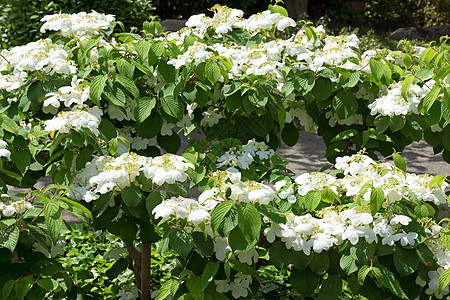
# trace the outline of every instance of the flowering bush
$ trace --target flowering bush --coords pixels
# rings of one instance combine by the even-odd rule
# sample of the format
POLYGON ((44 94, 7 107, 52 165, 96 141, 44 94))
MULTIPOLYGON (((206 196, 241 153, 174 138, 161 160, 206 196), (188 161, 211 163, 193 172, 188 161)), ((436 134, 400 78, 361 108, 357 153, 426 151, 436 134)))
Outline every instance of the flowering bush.
POLYGON ((423 138, 449 161, 449 88, 448 44, 422 49, 403 44, 405 51, 372 50, 359 54, 357 36, 327 36, 322 27, 303 26, 296 34, 289 34, 296 25, 279 5, 271 5, 268 10, 245 19, 241 11, 215 5, 213 17, 192 16, 182 31, 161 35, 161 26, 154 22, 145 22, 142 34, 114 32, 114 16, 95 13, 61 14, 44 17, 42 30, 57 31, 49 38, 0 52, 1 125, 0 138, 2 209, 0 246, 5 255, 5 274, 0 277, 3 298, 31 298, 76 293, 88 298, 88 290, 71 288, 84 274, 59 262, 60 234, 66 227, 61 217, 62 209, 71 211, 98 230, 105 230, 121 238, 128 253, 107 270, 111 281, 127 268, 133 272, 136 285, 117 293, 123 299, 134 297, 137 288, 142 299, 174 297, 187 299, 262 297, 280 284, 288 294, 329 299, 342 295, 353 296, 413 298, 429 295, 440 298, 449 293, 449 229, 440 225, 439 214, 446 200, 446 177, 409 174, 398 152, 411 142, 423 138), (327 144, 327 158, 335 163, 335 171, 293 176, 275 150, 282 144, 295 145, 299 129, 317 128, 327 144), (170 249, 178 256, 161 288, 151 281, 152 252, 163 255, 170 249), (259 272, 270 269, 271 265, 290 281, 269 283, 259 272), (375 152, 392 156, 396 166, 374 162, 375 152), (32 189, 37 180, 50 174, 53 184, 41 190, 32 189), (21 195, 8 194, 9 185, 33 190, 21 195), (190 146, 178 156, 182 133, 190 139, 190 146), (203 133, 206 139, 193 139, 195 132, 203 133))

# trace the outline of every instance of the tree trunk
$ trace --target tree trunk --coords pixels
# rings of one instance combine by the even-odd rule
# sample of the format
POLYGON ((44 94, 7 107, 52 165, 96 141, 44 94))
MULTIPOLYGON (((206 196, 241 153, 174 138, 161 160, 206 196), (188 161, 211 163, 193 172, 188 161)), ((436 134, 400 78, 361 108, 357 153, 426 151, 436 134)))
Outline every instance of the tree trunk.
POLYGON ((150 281, 151 283, 151 243, 143 243, 142 246, 142 250, 141 269, 141 300, 150 300, 151 298, 150 281))

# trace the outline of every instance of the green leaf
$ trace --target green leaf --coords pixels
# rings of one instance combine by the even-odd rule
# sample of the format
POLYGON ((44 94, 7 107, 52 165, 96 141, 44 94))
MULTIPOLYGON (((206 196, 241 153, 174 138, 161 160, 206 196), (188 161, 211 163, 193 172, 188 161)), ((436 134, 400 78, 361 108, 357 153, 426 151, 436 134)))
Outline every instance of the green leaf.
POLYGON ((318 286, 320 282, 321 277, 307 268, 302 271, 298 271, 297 269, 292 269, 290 277, 290 281, 294 289, 298 292, 303 296, 314 296, 314 292, 318 286))
POLYGON ((256 242, 250 243, 248 243, 239 227, 235 227, 234 229, 230 231, 228 238, 228 241, 229 245, 233 251, 247 252, 248 251, 253 247, 256 242))
POLYGON ((373 187, 371 191, 370 200, 370 210, 372 215, 375 215, 379 210, 382 206, 382 204, 384 201, 384 192, 381 188, 377 188, 373 187))
POLYGON ((360 78, 359 71, 351 71, 347 77, 341 76, 340 81, 341 85, 344 89, 348 89, 353 87, 359 82, 360 78))
POLYGON ((212 238, 208 235, 205 236, 202 232, 195 231, 197 232, 192 232, 192 235, 194 244, 194 248, 197 253, 204 257, 209 257, 213 255, 214 251, 214 244, 212 238))
POLYGON ((336 200, 339 200, 337 196, 333 190, 327 187, 321 193, 321 200, 328 203, 332 203, 336 200))
POLYGON ((231 268, 239 272, 253 276, 253 277, 259 281, 259 275, 255 269, 254 268, 235 259, 229 259, 229 261, 228 262, 231 268))
POLYGON ((274 222, 278 224, 285 224, 286 222, 286 215, 277 210, 269 205, 264 204, 262 205, 258 205, 256 206, 259 212, 261 213, 274 222))
POLYGON ((182 119, 184 112, 185 108, 184 105, 179 98, 178 86, 171 84, 164 88, 163 88, 162 92, 161 103, 163 110, 169 115, 180 120, 182 119))
POLYGON ((108 279, 113 280, 119 276, 123 271, 127 269, 129 262, 129 260, 123 257, 120 257, 119 259, 115 261, 113 265, 107 270, 106 270, 105 274, 107 275, 108 279))
POLYGON ((19 131, 21 128, 17 123, 8 117, 4 115, 1 115, 0 117, 2 121, 1 123, 1 127, 7 131, 17 135, 19 131))
POLYGON ((18 227, 14 226, 14 225, 10 227, 4 230, 4 229, 0 230, 0 246, 9 249, 13 253, 15 249, 19 239, 20 232, 18 228, 18 227))
POLYGON ((148 58, 151 45, 148 41, 142 39, 138 41, 135 48, 138 54, 138 58, 140 63, 145 65, 149 63, 147 62, 148 58))
POLYGON ((410 74, 403 80, 401 90, 401 94, 404 99, 407 100, 407 97, 409 89, 415 78, 416 77, 412 74, 410 74))
POLYGON ((412 59, 410 55, 405 53, 405 54, 402 55, 402 59, 406 69, 407 69, 411 66, 412 62, 412 59))
POLYGON ((208 262, 203 272, 201 279, 201 290, 204 291, 209 284, 214 278, 219 268, 219 263, 217 262, 208 262))
POLYGON ((367 265, 363 265, 358 271, 357 277, 358 279, 358 283, 361 285, 363 285, 366 278, 368 274, 372 269, 372 268, 367 265))
POLYGON ((164 283, 159 290, 157 295, 156 296, 155 300, 162 300, 166 299, 169 295, 174 295, 175 293, 178 289, 180 283, 178 280, 174 279, 170 279, 164 283))
POLYGON ((121 197, 124 203, 129 207, 136 207, 142 201, 143 197, 142 193, 139 188, 135 186, 130 186, 132 187, 127 187, 123 189, 121 193, 121 197))
POLYGON ((370 58, 369 64, 371 71, 372 75, 373 75, 377 82, 379 82, 383 76, 383 63, 376 59, 372 58, 370 58))
POLYGON ((220 66, 217 61, 216 61, 213 59, 206 63, 205 70, 206 77, 211 83, 213 86, 221 77, 221 70, 220 66))
POLYGON ((145 119, 151 115, 152 109, 155 107, 156 103, 156 98, 144 97, 137 101, 137 105, 135 106, 134 113, 135 118, 138 123, 142 123, 145 119))
POLYGON ((169 243, 170 247, 184 259, 186 259, 188 255, 193 248, 193 240, 192 235, 182 228, 181 230, 174 230, 170 236, 169 239, 169 243))
POLYGON ((216 206, 211 215, 211 226, 213 231, 216 233, 217 229, 231 209, 231 208, 235 206, 235 204, 233 200, 230 200, 223 202, 216 206))
POLYGON ((241 203, 238 210, 238 225, 242 232, 245 238, 249 244, 253 244, 258 240, 260 236, 261 224, 261 217, 258 211, 253 204, 249 203, 241 203))
POLYGON ((398 116, 394 116, 390 118, 390 124, 389 126, 393 133, 401 129, 405 126, 406 122, 406 120, 405 116, 400 115, 398 116))
POLYGON ((277 5, 273 5, 269 4, 269 10, 273 13, 278 13, 285 17, 288 17, 288 13, 286 9, 284 7, 277 5))
POLYGON ((116 77, 116 82, 117 82, 123 86, 134 98, 134 99, 138 99, 140 98, 140 94, 139 90, 133 80, 121 74, 117 74, 116 77))
POLYGON ((47 226, 50 236, 50 237, 55 245, 59 239, 60 234, 62 225, 62 217, 61 213, 62 213, 61 207, 57 201, 52 199, 44 204, 44 214, 45 222, 47 226))
POLYGON ((327 253, 325 251, 320 253, 313 252, 315 253, 311 253, 312 259, 309 265, 310 270, 319 275, 322 275, 326 273, 330 266, 330 259, 327 253))
POLYGON ((393 259, 395 267, 399 273, 401 277, 407 276, 415 272, 419 265, 419 258, 415 250, 411 249, 405 249, 401 247, 397 247, 393 255, 393 259))
POLYGON ((28 276, 21 278, 15 285, 15 290, 17 299, 22 300, 23 300, 25 296, 28 292, 33 286, 35 281, 34 281, 33 277, 29 276, 28 276))
POLYGON ((440 275, 439 280, 439 293, 442 293, 445 288, 449 285, 450 281, 450 269, 447 269, 440 275))
POLYGON ((277 241, 270 247, 269 252, 270 259, 271 261, 278 270, 283 270, 287 268, 289 264, 293 263, 293 253, 291 249, 287 249, 285 244, 283 242, 277 241))
POLYGON ((168 64, 164 61, 160 61, 158 64, 157 70, 162 80, 167 84, 173 84, 175 81, 177 72, 174 66, 168 64))
POLYGON ((31 160, 31 156, 29 152, 27 151, 16 151, 18 152, 13 152, 11 158, 15 163, 20 172, 25 173, 25 171, 29 168, 31 160))
POLYGON ((289 124, 285 124, 283 129, 281 133, 281 137, 284 143, 288 146, 295 146, 299 138, 299 131, 297 127, 292 123, 287 123, 289 124))
POLYGON ((8 299, 8 297, 10 294, 16 282, 16 280, 9 280, 3 285, 2 292, 3 299, 8 299))
POLYGON ((400 169, 404 171, 406 171, 406 165, 405 161, 400 154, 396 153, 392 154, 392 155, 394 162, 395 166, 400 169))
POLYGON ((298 91, 301 96, 305 95, 310 92, 313 88, 315 84, 315 76, 313 72, 309 71, 303 71, 298 74, 297 75, 294 80, 294 87, 296 91, 298 91))
POLYGON ((440 232, 441 240, 443 243, 447 248, 448 249, 450 249, 450 229, 445 228, 441 228, 440 232))
POLYGON ((423 108, 425 113, 427 113, 438 97, 439 94, 441 90, 441 86, 436 84, 424 98, 423 101, 423 108))
POLYGON ((314 211, 316 207, 320 204, 321 199, 321 195, 319 191, 315 190, 311 190, 306 194, 304 204, 307 210, 308 209, 310 211, 314 211))
POLYGON ((90 145, 83 148, 78 156, 77 156, 75 164, 76 166, 76 170, 78 171, 82 169, 83 169, 87 162, 91 160, 92 159, 92 155, 94 151, 94 148, 90 145))
POLYGON ((339 295, 343 294, 342 293, 342 286, 343 282, 341 278, 339 276, 335 275, 329 275, 329 277, 322 282, 322 285, 318 295, 318 300, 338 299, 339 295))
POLYGON ((91 101, 96 105, 100 107, 100 97, 105 87, 107 78, 107 75, 97 75, 92 81, 90 85, 90 91, 89 89, 90 97, 91 101))
POLYGON ((203 300, 204 298, 204 294, 202 290, 202 282, 201 278, 195 276, 191 276, 186 282, 186 284, 190 293, 191 296, 196 300, 203 300))
POLYGON ((379 268, 384 278, 383 282, 383 286, 387 287, 391 292, 397 296, 402 299, 408 299, 407 295, 404 292, 399 282, 395 276, 395 274, 393 273, 387 268, 381 265, 378 265, 379 268))
POLYGON ((322 101, 327 99, 332 93, 333 84, 332 83, 330 79, 322 77, 320 77, 316 79, 315 84, 311 92, 314 97, 317 101, 322 101))
POLYGON ((375 118, 374 122, 374 126, 375 125, 378 132, 381 133, 385 131, 388 128, 390 124, 390 118, 387 116, 383 116, 379 115, 375 118))
POLYGON ((346 130, 345 130, 336 135, 330 142, 330 143, 342 140, 345 140, 351 138, 355 136, 359 133, 356 129, 348 129, 346 130))
POLYGON ((445 181, 446 177, 442 175, 436 175, 438 176, 434 176, 429 183, 429 188, 432 189, 436 188, 441 188, 442 185, 445 181))
POLYGON ((336 112, 337 113, 339 118, 342 119, 346 119, 353 115, 357 110, 358 108, 358 103, 355 97, 352 93, 344 91, 339 91, 333 99, 332 104, 333 108, 336 112))

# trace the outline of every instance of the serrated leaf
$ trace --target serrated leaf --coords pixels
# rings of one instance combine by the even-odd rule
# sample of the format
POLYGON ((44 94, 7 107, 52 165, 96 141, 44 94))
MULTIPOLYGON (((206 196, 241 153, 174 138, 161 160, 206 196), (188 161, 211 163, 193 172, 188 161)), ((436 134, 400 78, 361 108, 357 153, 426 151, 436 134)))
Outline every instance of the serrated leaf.
POLYGON ((207 63, 206 64, 205 69, 205 73, 207 78, 211 83, 213 86, 221 77, 221 69, 219 65, 215 60, 212 60, 207 63))
POLYGON ((25 296, 28 292, 33 286, 35 281, 34 281, 33 277, 29 276, 26 276, 17 281, 14 288, 15 288, 16 295, 17 299, 22 300, 23 300, 25 296))
POLYGON ((278 270, 283 270, 287 268, 293 261, 293 256, 292 249, 287 249, 285 244, 283 242, 277 241, 270 247, 269 252, 270 259, 271 261, 278 270))
POLYGON ((278 224, 282 224, 286 223, 286 215, 284 214, 272 207, 264 204, 265 205, 258 205, 257 208, 259 212, 263 214, 268 218, 274 222, 278 224))
POLYGON ((315 209, 319 204, 321 200, 321 195, 319 191, 315 190, 311 190, 306 194, 304 204, 307 210, 308 209, 310 211, 314 211, 315 209))
POLYGON ((333 109, 334 109, 340 119, 346 119, 353 115, 357 110, 358 108, 358 103, 355 97, 352 93, 344 91, 339 91, 333 99, 332 104, 333 109))
POLYGON ((395 166, 400 169, 404 171, 406 171, 406 163, 405 161, 400 154, 396 153, 392 154, 392 155, 394 162, 395 166))
POLYGON ((439 293, 442 293, 445 288, 449 285, 450 281, 450 269, 446 269, 439 277, 439 293))
POLYGON ((321 288, 319 292, 318 297, 319 300, 338 299, 339 295, 343 294, 342 293, 342 286, 343 282, 341 278, 339 276, 335 275, 329 275, 329 277, 323 281, 321 288))
POLYGON ((395 276, 395 274, 385 267, 381 265, 378 266, 380 270, 383 275, 384 280, 383 281, 383 286, 387 287, 391 292, 400 298, 404 299, 408 299, 407 295, 404 292, 399 282, 395 276))
POLYGON ((212 262, 208 262, 205 267, 203 271, 203 273, 201 277, 201 290, 204 291, 209 284, 214 278, 219 268, 219 264, 217 261, 216 263, 212 262))
POLYGON ((393 254, 393 259, 395 267, 399 273, 401 277, 407 276, 415 272, 419 265, 419 258, 415 250, 409 249, 405 249, 401 247, 397 247, 395 252, 393 254))
POLYGON ((258 211, 253 204, 249 203, 241 203, 241 204, 238 210, 238 225, 242 232, 245 238, 249 244, 254 244, 258 240, 260 236, 261 224, 261 217, 258 211))
POLYGON ((412 74, 410 74, 403 80, 401 90, 401 94, 404 99, 407 100, 407 97, 409 89, 411 85, 415 78, 416 77, 412 74))
POLYGON ((372 215, 375 215, 379 210, 382 206, 382 204, 384 201, 384 191, 380 188, 375 188, 373 187, 371 191, 370 200, 370 210, 372 215))
POLYGON ((405 54, 402 55, 402 59, 403 63, 404 64, 406 69, 407 69, 411 66, 412 62, 412 59, 410 55, 405 53, 405 54))
POLYGON ((193 240, 192 235, 187 232, 186 230, 182 229, 181 230, 177 230, 173 231, 169 238, 169 243, 171 248, 183 258, 186 259, 190 251, 192 250, 193 246, 193 240))
POLYGON ((233 200, 230 200, 223 202, 216 206, 211 215, 211 226, 213 231, 215 232, 224 219, 225 217, 231 209, 235 204, 233 200))
POLYGON ((157 295, 156 296, 155 300, 163 300, 170 295, 174 295, 180 283, 178 280, 174 279, 170 279, 164 283, 159 290, 157 295))
POLYGON ((141 192, 139 188, 135 186, 130 186, 132 187, 127 187, 123 189, 121 193, 121 197, 124 203, 129 207, 135 207, 140 203, 143 198, 142 192, 141 192))
POLYGON ((97 75, 92 81, 90 85, 89 92, 91 101, 96 105, 100 107, 100 98, 106 85, 107 75, 97 75))
POLYGON ((132 80, 124 75, 120 74, 117 74, 116 77, 116 82, 117 82, 122 85, 125 89, 127 91, 135 98, 133 99, 139 99, 140 95, 139 89, 137 87, 133 80, 132 80))
POLYGON ((359 71, 352 71, 346 79, 340 80, 341 82, 341 86, 346 89, 352 88, 353 87, 359 82, 360 78, 360 76, 359 71))
POLYGON ((134 110, 134 114, 135 118, 138 123, 142 123, 146 118, 150 116, 151 113, 156 104, 156 98, 144 97, 138 100, 134 110))
POLYGON ((58 202, 53 199, 52 199, 44 204, 44 214, 45 222, 47 226, 50 236, 50 237, 55 245, 58 240, 59 240, 59 237, 62 225, 62 217, 61 213, 62 213, 61 207, 58 202))
POLYGON ((369 64, 371 71, 372 74, 377 81, 378 82, 380 81, 383 76, 383 63, 378 60, 374 59, 375 58, 370 58, 369 64))
POLYGON ((366 278, 368 274, 372 269, 372 268, 367 265, 363 265, 358 271, 357 277, 359 285, 363 285, 366 278))
POLYGON ((13 253, 15 249, 19 239, 20 232, 18 228, 18 227, 14 226, 14 225, 10 227, 4 230, 4 229, 0 230, 0 246, 9 249, 13 253))
POLYGON ((423 99, 423 108, 426 114, 429 110, 436 100, 441 90, 441 86, 439 85, 435 85, 430 91, 423 99))

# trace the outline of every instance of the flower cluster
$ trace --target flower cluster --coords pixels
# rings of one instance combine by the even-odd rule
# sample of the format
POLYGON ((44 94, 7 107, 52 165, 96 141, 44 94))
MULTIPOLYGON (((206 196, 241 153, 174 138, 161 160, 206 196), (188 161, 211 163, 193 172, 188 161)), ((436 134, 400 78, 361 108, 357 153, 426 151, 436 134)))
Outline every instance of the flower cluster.
POLYGON ((186 219, 187 221, 197 225, 203 222, 209 221, 211 217, 206 207, 202 206, 196 199, 185 198, 180 196, 165 200, 154 208, 152 213, 155 215, 155 218, 166 218, 172 216, 177 219, 186 219))
POLYGON ((125 153, 116 158, 109 156, 104 156, 96 157, 90 162, 86 163, 85 168, 78 172, 74 173, 73 181, 70 187, 74 191, 69 196, 78 200, 83 200, 89 202, 98 198, 100 193, 101 195, 113 190, 121 190, 132 185, 135 181, 137 176, 141 173, 156 185, 161 185, 168 183, 182 182, 186 180, 188 175, 185 173, 189 168, 193 168, 193 165, 187 162, 183 157, 171 154, 167 154, 152 158, 139 155, 132 153, 125 153))
POLYGON ((59 113, 53 118, 44 122, 44 129, 50 132, 57 131, 61 133, 69 133, 70 130, 78 130, 82 128, 86 128, 88 129, 97 136, 99 135, 98 127, 100 123, 100 118, 103 113, 101 109, 95 106, 91 108, 80 108, 76 107, 71 111, 63 111, 59 113))
MULTIPOLYGON (((65 74, 76 73, 76 68, 69 58, 70 52, 60 45, 53 44, 50 39, 42 39, 35 42, 31 42, 26 45, 14 47, 10 50, 2 50, 1 53, 2 59, 0 59, 0 71, 18 71, 9 76, 23 76, 20 71, 41 71, 51 74, 56 73, 65 74)), ((9 80, 12 81, 11 77, 9 80)))
MULTIPOLYGON (((446 295, 450 294, 450 287, 448 284, 440 294, 439 291, 439 278, 442 273, 446 270, 450 268, 450 250, 443 244, 442 240, 439 236, 442 227, 434 223, 428 230, 435 238, 426 240, 426 244, 431 251, 434 255, 438 268, 435 270, 430 270, 427 275, 429 280, 427 290, 426 288, 425 293, 429 295, 434 295, 436 298, 441 299, 446 295)), ((427 286, 427 278, 421 278, 420 275, 416 278, 416 283, 422 287, 427 286)))
POLYGON ((289 213, 286 215, 287 219, 286 224, 278 224, 272 223, 270 227, 266 229, 264 233, 271 244, 278 236, 285 244, 288 249, 292 248, 296 251, 303 251, 307 256, 313 251, 319 253, 327 250, 335 245, 339 245, 347 240, 354 245, 358 242, 360 238, 364 238, 367 243, 375 243, 380 238, 383 245, 393 246, 398 241, 403 246, 410 245, 414 245, 418 234, 414 232, 406 232, 402 225, 406 226, 412 221, 409 217, 402 215, 396 215, 390 216, 377 213, 373 218, 371 214, 357 208, 349 209, 338 212, 332 208, 328 208, 319 212, 322 218, 313 217, 310 213, 300 216, 289 213))
POLYGON ((269 160, 275 154, 274 150, 269 148, 264 142, 256 142, 254 138, 253 140, 248 140, 247 144, 242 147, 234 147, 230 149, 218 158, 217 161, 216 167, 220 168, 224 166, 242 169, 249 169, 249 166, 254 162, 256 157, 262 160, 269 160))
POLYGON ((375 101, 369 104, 368 107, 371 111, 371 115, 377 115, 377 114, 385 116, 405 115, 411 112, 418 114, 418 106, 421 101, 428 93, 435 83, 433 80, 429 80, 421 87, 416 84, 412 84, 409 88, 406 99, 401 95, 402 82, 394 83, 387 87, 384 87, 380 93, 379 97, 375 99, 375 101))
POLYGON ((7 217, 13 216, 15 214, 19 214, 23 213, 27 210, 31 210, 35 207, 29 202, 23 199, 20 199, 17 195, 10 191, 9 190, 7 194, 1 194, 2 202, 0 202, 0 211, 2 211, 3 215, 7 217))
POLYGON ((269 29, 275 26, 277 30, 282 31, 289 27, 295 27, 296 23, 293 19, 284 16, 278 13, 273 13, 268 10, 261 13, 255 14, 246 19, 243 18, 243 11, 236 9, 232 9, 225 6, 216 5, 211 9, 215 12, 212 18, 205 16, 205 14, 194 15, 190 17, 186 23, 187 26, 195 29, 199 36, 203 36, 208 28, 214 28, 216 35, 223 35, 232 30, 232 27, 239 27, 245 30, 252 32, 269 29))
POLYGON ((60 31, 62 36, 76 38, 83 40, 88 39, 98 33, 100 29, 107 29, 115 21, 114 15, 106 15, 93 11, 90 13, 82 12, 75 14, 69 14, 61 13, 52 15, 48 15, 42 18, 40 22, 45 22, 42 26, 40 30, 43 33, 48 30, 55 31, 60 31))
POLYGON ((56 92, 46 94, 46 98, 43 104, 43 113, 49 113, 56 114, 60 105, 62 101, 66 107, 70 107, 73 103, 76 107, 82 107, 85 101, 89 100, 89 92, 90 88, 89 85, 82 83, 82 79, 78 79, 76 75, 72 77, 71 86, 64 86, 58 89, 58 91, 56 92))

